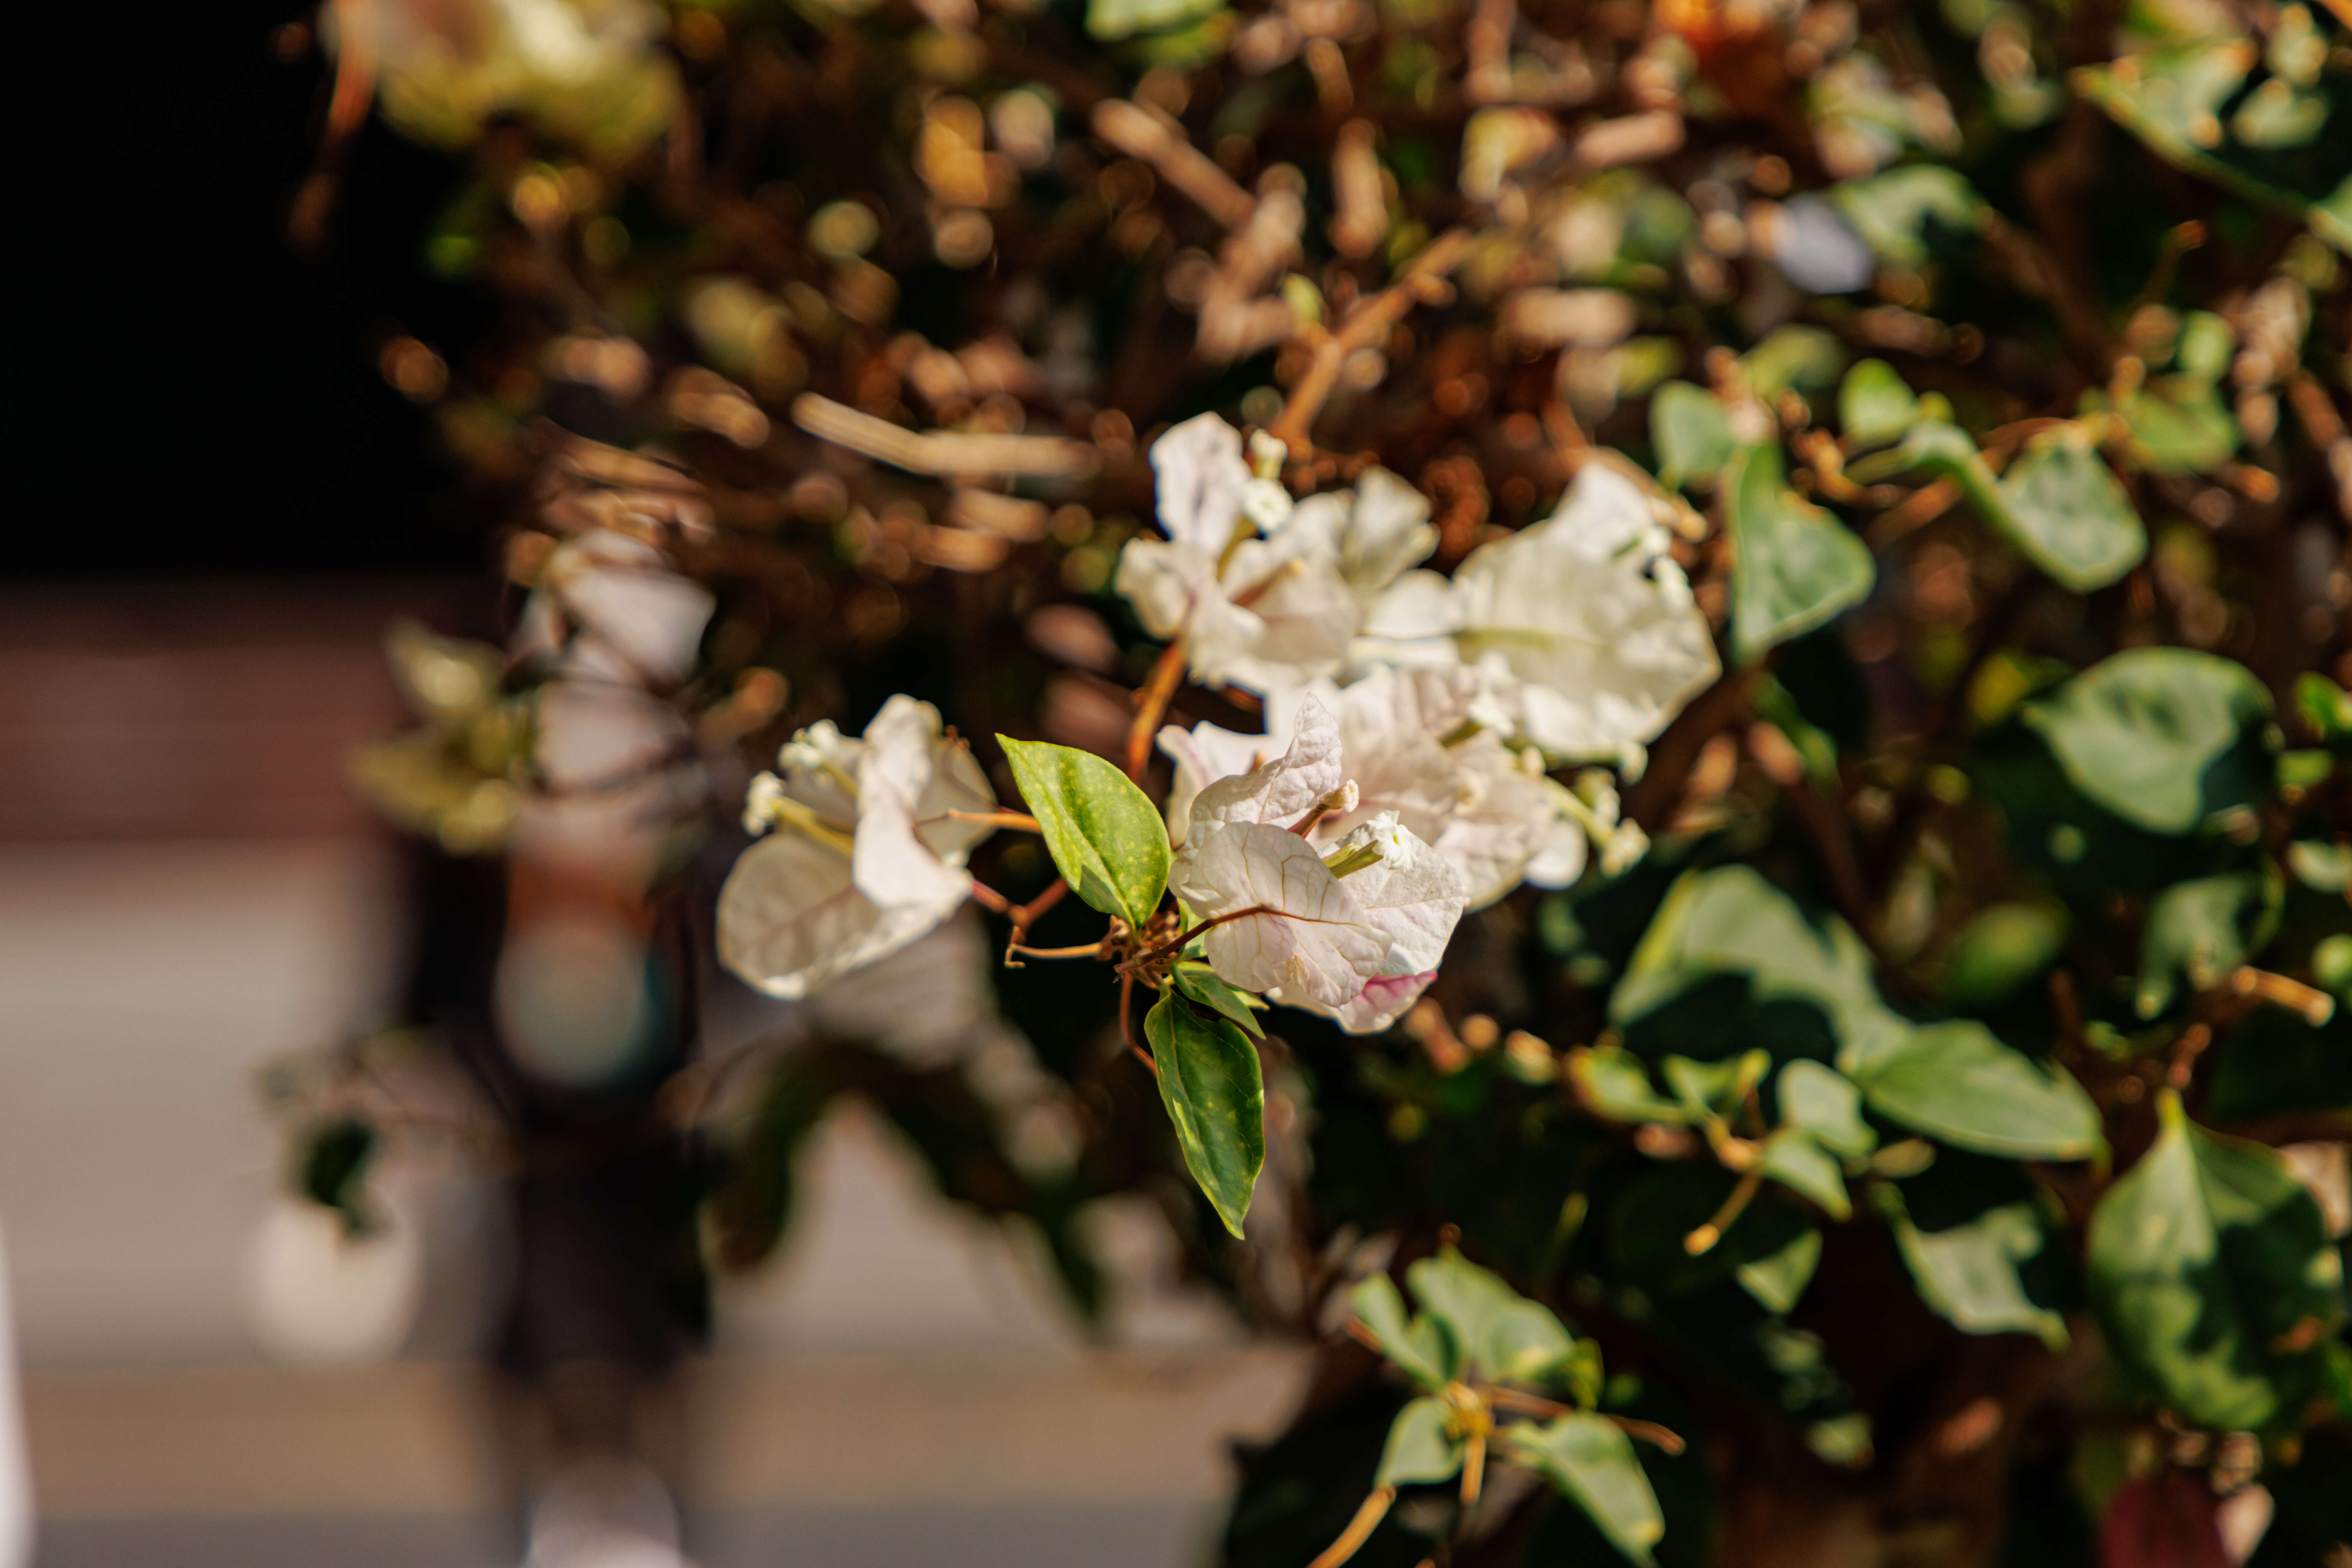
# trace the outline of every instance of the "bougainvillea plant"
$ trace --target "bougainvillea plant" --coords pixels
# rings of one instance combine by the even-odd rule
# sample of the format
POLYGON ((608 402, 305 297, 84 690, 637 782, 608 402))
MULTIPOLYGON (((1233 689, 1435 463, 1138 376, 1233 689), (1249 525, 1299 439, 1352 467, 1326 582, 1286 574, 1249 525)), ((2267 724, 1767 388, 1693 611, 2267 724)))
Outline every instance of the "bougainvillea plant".
MULTIPOLYGON (((687 1276, 766 1257, 790 1215, 793 1152, 839 1094, 861 1094, 907 1131, 950 1196, 1040 1236, 1082 1318, 1114 1313, 1088 1215, 1138 1194, 1248 1321, 1318 1345, 1309 1399, 1282 1438, 1244 1453, 1227 1563, 2160 1563, 2352 1560, 2352 1373, 2342 1276, 2352 1123, 2351 672, 2352 14, 2307 4, 1545 0, 336 0, 319 26, 333 84, 299 230, 366 196, 367 113, 451 159, 424 266, 488 311, 452 342, 387 331, 381 364, 514 521, 500 544, 514 614, 504 647, 404 631, 394 657, 425 725, 360 758, 362 787, 439 849, 505 868, 494 1033, 527 1072, 679 1131, 687 1276), (568 1058, 544 1023, 525 914, 594 909, 651 1046, 568 1058), (803 1022, 793 1046, 706 1060, 676 995, 708 954, 803 1022)), ((296 1109, 349 1143, 368 1096, 312 1089, 296 1109)))

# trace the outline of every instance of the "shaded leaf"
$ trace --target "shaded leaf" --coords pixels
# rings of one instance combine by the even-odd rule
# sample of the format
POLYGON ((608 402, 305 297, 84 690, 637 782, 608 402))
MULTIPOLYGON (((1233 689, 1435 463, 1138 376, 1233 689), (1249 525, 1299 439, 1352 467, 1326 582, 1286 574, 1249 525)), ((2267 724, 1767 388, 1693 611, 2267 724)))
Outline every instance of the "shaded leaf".
POLYGON ((1726 507, 1733 546, 1733 632, 1736 657, 1750 662, 1775 645, 1819 626, 1867 595, 1874 579, 1874 566, 1868 545, 1828 513, 1798 497, 1784 482, 1780 447, 1777 444, 1752 447, 1734 457, 1725 474, 1726 507))
POLYGON ((2215 1134, 2189 1124, 2178 1094, 2167 1089, 2158 1099, 2160 1131, 2150 1150, 2105 1194, 2090 1223, 2087 1260, 2088 1292, 2112 1352, 2189 1423, 2225 1431, 2295 1422, 2323 1378, 2326 1343, 2344 1317, 2341 1264, 2316 1204, 2276 1153, 2266 1147, 2215 1134))
POLYGON ((1734 1277, 1749 1296, 1774 1314, 1785 1314, 1795 1307, 1816 1270, 1823 1245, 1820 1230, 1808 1227, 1780 1249, 1765 1257, 1743 1264, 1734 1270, 1734 1277))
POLYGON ((1690 383, 1675 381, 1659 387, 1649 407, 1653 445, 1659 467, 1659 481, 1671 490, 1696 478, 1715 474, 1730 459, 1737 448, 1727 410, 1714 395, 1690 383))
POLYGON ((1248 1037, 1228 1021, 1202 1017, 1164 991, 1145 1019, 1145 1034, 1157 1067, 1158 1084, 1188 1167, 1233 1236, 1239 1237, 1264 1156, 1262 1068, 1256 1050, 1248 1037))
POLYGON ((1464 1460, 1465 1442, 1448 1432, 1449 1408, 1442 1399, 1423 1396, 1410 1401, 1398 1414, 1389 1430, 1374 1481, 1378 1488, 1445 1481, 1460 1472, 1464 1460))
POLYGON ((2095 1105, 2075 1079, 2060 1068, 2044 1067, 1996 1038, 1983 1026, 1966 1019, 1914 1027, 1895 1047, 1864 1065, 1841 1055, 1840 1062, 1877 1112, 1957 1147, 2005 1157, 2071 1161, 2089 1158, 2102 1142, 2102 1123, 2095 1105))
POLYGON ((1092 908, 1124 919, 1139 931, 1156 911, 1166 886, 1171 855, 1164 822, 1145 794, 1108 762, 1074 748, 1000 737, 1023 797, 1038 822, 1048 852, 1073 890, 1092 908))
POLYGON ((1624 1432, 1600 1416, 1573 1412, 1541 1426, 1516 1426, 1507 1440, 1513 1461, 1541 1475, 1577 1503, 1614 1546, 1637 1563, 1652 1563, 1651 1548, 1664 1536, 1664 1520, 1655 1497, 1624 1432))
POLYGON ((1384 1356, 1424 1386, 1435 1390, 1452 1380, 1457 1370, 1452 1342, 1426 1314, 1409 1317, 1401 1294, 1388 1275, 1379 1272, 1359 1282, 1350 1296, 1355 1316, 1376 1339, 1384 1356))
POLYGON ((2119 579, 2147 554, 2147 534, 2128 496, 2081 426, 2070 424, 2035 437, 1999 482, 1999 494, 2009 514, 2008 531, 2028 557, 2054 580, 2074 591, 2086 593, 2119 579))
POLYGON ((2278 921, 2281 889, 2274 878, 2261 871, 2245 871, 2183 881, 2163 890, 2151 903, 2142 931, 2138 981, 2134 1003, 2141 1018, 2153 1018, 2170 1005, 2183 979, 2192 994, 2211 988, 2266 943, 2278 921))
POLYGON ((1190 1000, 1229 1019, 1255 1038, 1264 1038, 1264 1032, 1244 994, 1223 982, 1204 963, 1187 962, 1178 963, 1169 973, 1178 992, 1190 1000))
POLYGON ((2017 1265, 2037 1255, 2044 1247, 2044 1235, 2032 1205, 2020 1203, 1994 1208, 1966 1224, 1936 1232, 1918 1231, 1890 1193, 1886 1205, 1900 1250, 1924 1302, 1963 1331, 1979 1334, 2017 1331, 2034 1333, 2055 1350, 2069 1342, 2061 1316, 2031 1301, 2018 1277, 2017 1265))
POLYGON ((1943 994, 1957 1005, 1970 1009, 1990 1007, 2005 1000, 2050 966, 2063 950, 2068 935, 2069 919, 2063 906, 2048 903, 2009 902, 1990 905, 1975 914, 1958 933, 1945 958, 1943 994))
POLYGON ((2245 668, 2215 655, 2173 647, 2140 647, 2116 654, 2065 683, 2051 696, 2024 704, 2023 719, 2045 742, 2069 779, 2083 794, 2117 816, 2158 834, 2186 834, 2217 812, 2255 803, 2269 792, 2267 757, 2258 765, 2245 758, 2247 733, 2269 719, 2269 693, 2245 668))

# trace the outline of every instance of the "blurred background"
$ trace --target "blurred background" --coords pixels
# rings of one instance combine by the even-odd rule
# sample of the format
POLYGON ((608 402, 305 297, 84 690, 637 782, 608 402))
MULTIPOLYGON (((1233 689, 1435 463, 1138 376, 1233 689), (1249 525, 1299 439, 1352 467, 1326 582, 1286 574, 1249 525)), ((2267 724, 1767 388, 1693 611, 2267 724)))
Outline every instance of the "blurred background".
MULTIPOLYGON (((471 296, 412 265, 449 165, 369 124, 352 151, 337 231, 315 255, 288 246, 287 212, 313 153, 322 65, 272 53, 295 5, 248 4, 142 16, 135 47, 109 34, 121 19, 53 12, 36 52, 62 63, 91 114, 86 144, 33 172, 73 242, 31 246, 17 426, 32 483, 0 595, 0 1205, 42 1566, 488 1564, 522 1555, 510 1392, 489 1369, 507 1212, 478 1161, 408 1157, 378 1184, 415 1255, 401 1279, 331 1279, 286 1262, 287 1142, 261 1092, 268 1064, 383 1026, 415 981, 427 871, 345 786, 348 749, 404 722, 382 645, 395 619, 495 636, 485 525, 434 454, 423 416, 370 363, 388 312, 427 335, 464 336, 471 296)), ((1280 1423, 1304 1370, 1288 1352, 1251 1348, 1212 1300, 1164 1288, 1152 1224, 1099 1237, 1123 1279, 1118 1350, 1083 1345, 1040 1259, 939 1197, 893 1136, 850 1103, 830 1114, 803 1161, 793 1229, 777 1258, 719 1291, 711 1343, 651 1412, 684 1514, 684 1546, 701 1563, 1172 1563, 1193 1556, 1230 1482, 1224 1440, 1280 1423)), ((777 1027, 779 1009, 712 977, 710 1048, 777 1027)))

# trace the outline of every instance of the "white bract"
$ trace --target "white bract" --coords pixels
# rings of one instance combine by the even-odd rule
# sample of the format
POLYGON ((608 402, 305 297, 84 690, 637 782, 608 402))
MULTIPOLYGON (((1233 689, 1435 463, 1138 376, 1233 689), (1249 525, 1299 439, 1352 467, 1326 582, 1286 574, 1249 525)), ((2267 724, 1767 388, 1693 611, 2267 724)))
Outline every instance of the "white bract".
POLYGON ((1364 622, 1367 605, 1435 544, 1426 500, 1392 475, 1370 469, 1356 491, 1318 496, 1295 506, 1278 483, 1250 469, 1238 432, 1212 414, 1175 426, 1152 447, 1160 520, 1167 540, 1136 539, 1123 552, 1115 583, 1153 636, 1181 642, 1192 677, 1207 685, 1268 692, 1338 672, 1364 622))
POLYGON ((1247 771, 1293 731, 1306 702, 1316 701, 1335 713, 1341 755, 1358 798, 1351 807, 1327 813, 1312 829, 1315 841, 1328 846, 1378 814, 1390 813, 1447 860, 1460 875, 1468 908, 1484 907, 1525 880, 1548 889, 1567 886, 1583 870, 1588 832, 1604 846, 1604 860, 1628 830, 1616 821, 1613 795, 1601 809, 1545 775, 1539 752, 1506 744, 1492 683, 1481 670, 1456 666, 1412 669, 1379 668, 1344 690, 1325 683, 1276 694, 1266 702, 1268 734, 1250 737, 1202 723, 1188 733, 1172 726, 1162 730, 1159 744, 1178 764, 1168 809, 1172 837, 1186 837, 1201 791, 1219 779, 1247 771))
POLYGON ((745 852, 730 873, 719 899, 718 940, 721 961, 757 989, 782 999, 803 998, 842 974, 903 947, 938 925, 968 897, 972 881, 963 867, 971 850, 992 830, 990 825, 950 820, 949 811, 987 813, 996 806, 985 776, 962 741, 946 733, 934 707, 900 694, 889 700, 859 740, 845 738, 828 721, 803 731, 780 752, 780 773, 755 778, 746 805, 746 828, 778 830, 745 852))
POLYGON ((1652 500, 1632 479, 1602 461, 1585 464, 1550 519, 1474 551, 1449 581, 1425 570, 1406 573, 1373 605, 1350 660, 1356 665, 1474 666, 1486 674, 1514 731, 1552 756, 1627 762, 1720 672, 1709 628, 1668 548, 1669 539, 1652 500))
POLYGON ((1169 884, 1195 921, 1215 921, 1202 938, 1204 956, 1219 976, 1234 986, 1337 1016, 1350 1029, 1383 1028, 1431 976, 1465 905, 1463 881, 1447 860, 1388 811, 1360 824, 1327 855, 1294 827, 1311 814, 1356 814, 1362 793, 1343 776, 1339 727, 1321 701, 1310 694, 1301 701, 1288 749, 1270 763, 1210 781, 1190 803, 1185 840, 1171 867, 1169 884))

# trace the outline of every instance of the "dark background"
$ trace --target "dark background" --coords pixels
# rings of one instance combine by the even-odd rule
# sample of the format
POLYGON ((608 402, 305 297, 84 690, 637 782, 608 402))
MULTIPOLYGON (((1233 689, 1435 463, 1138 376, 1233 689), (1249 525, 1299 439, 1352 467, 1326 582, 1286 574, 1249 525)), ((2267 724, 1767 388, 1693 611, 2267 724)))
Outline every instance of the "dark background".
POLYGON ((377 345, 402 330, 444 347, 478 329, 479 306, 467 291, 432 281, 418 263, 420 236, 459 177, 457 166, 370 124, 352 146, 323 247, 304 256, 288 239, 287 215, 318 143, 331 68, 314 46, 281 59, 274 35, 312 11, 289 0, 236 0, 213 5, 44 7, 13 37, 20 175, 29 175, 35 216, 15 229, 15 323, 9 334, 17 521, 1 575, 21 580, 413 574, 471 570, 482 561, 482 521, 457 498, 428 416, 387 385, 373 367, 377 345))

